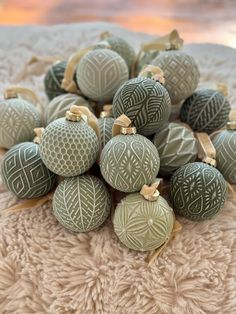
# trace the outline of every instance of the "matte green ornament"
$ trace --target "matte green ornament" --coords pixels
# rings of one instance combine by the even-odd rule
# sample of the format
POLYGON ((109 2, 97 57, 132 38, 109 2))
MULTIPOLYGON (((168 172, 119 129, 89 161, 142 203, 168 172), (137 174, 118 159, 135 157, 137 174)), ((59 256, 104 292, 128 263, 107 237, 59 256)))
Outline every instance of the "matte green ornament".
POLYGON ((143 135, 148 136, 155 133, 160 126, 168 120, 170 113, 170 104, 171 106, 170 98, 167 91, 164 86, 160 83, 152 79, 142 77, 138 77, 128 81, 121 86, 116 93, 113 100, 113 114, 115 118, 116 118, 122 114, 124 114, 129 117, 133 124, 137 129, 138 133, 143 135))
POLYGON ((29 199, 39 197, 44 195, 48 193, 53 187, 55 183, 56 179, 56 175, 49 171, 42 161, 39 153, 39 149, 38 145, 32 142, 24 142, 16 145, 9 150, 4 156, 1 167, 1 175, 3 182, 7 187, 13 193, 20 198, 25 198, 29 199))
POLYGON ((236 130, 225 130, 214 136, 212 142, 216 150, 216 157, 217 167, 219 170, 223 175, 227 181, 233 184, 236 184, 236 130))
POLYGON ((171 179, 170 194, 173 207, 176 213, 188 219, 198 221, 208 219, 214 216, 223 206, 226 199, 227 189, 227 185, 225 180, 221 173, 216 168, 201 162, 196 162, 187 164, 176 170, 171 179))
POLYGON ((101 117, 98 119, 98 123, 100 131, 101 149, 105 148, 104 147, 112 137, 112 128, 114 124, 114 118, 110 117, 101 117))
POLYGON ((181 108, 180 113, 180 117, 182 121, 190 125, 193 130, 199 132, 205 132, 209 134, 225 126, 229 119, 230 105, 228 101, 223 94, 215 90, 207 89, 197 91, 184 102, 181 108))
POLYGON ((44 79, 44 83, 45 91, 49 99, 50 100, 62 94, 67 93, 67 91, 61 88, 61 84, 64 77, 64 73, 67 65, 67 61, 57 61, 50 67, 44 79))
POLYGON ((23 142, 32 141, 35 135, 34 132, 34 128, 40 127, 41 121, 40 114, 36 108, 32 104, 27 101, 20 98, 13 98, 0 101, 0 147, 8 149, 17 144, 23 142))
POLYGON ((156 132, 153 142, 157 149, 159 154, 160 160, 160 174, 165 176, 166 175, 171 175, 175 170, 184 165, 190 162, 194 162, 196 160, 198 151, 197 147, 197 143, 195 138, 192 132, 184 126, 180 124, 176 123, 167 123, 156 132))
POLYGON ((114 230, 120 241, 126 246, 131 249, 141 251, 149 251, 157 249, 167 241, 171 234, 173 228, 174 220, 173 210, 170 207, 167 202, 163 197, 159 196, 157 200, 153 201, 148 201, 138 193, 133 193, 126 196, 118 205, 115 211, 113 220, 114 226, 114 230))
POLYGON ((53 199, 53 211, 56 218, 63 226, 71 231, 78 232, 86 232, 97 228, 104 223, 110 213, 111 207, 111 198, 109 193, 103 182, 94 176, 88 175, 76 176, 78 177, 67 178, 60 183, 55 192, 53 199))
POLYGON ((96 49, 83 56, 78 65, 76 72, 76 79, 79 87, 82 93, 87 97, 93 100, 103 102, 112 100, 113 97, 118 88, 126 81, 128 80, 128 68, 125 62, 121 56, 115 52, 108 49, 96 49))
POLYGON ((114 137, 108 142, 102 151, 100 159, 100 166, 101 172, 105 180, 114 188, 120 191, 127 192, 131 192, 140 191, 144 184, 150 185, 154 181, 158 173, 160 164, 158 152, 155 146, 147 139, 143 136, 138 134, 126 135, 121 134, 114 137))
POLYGON ((164 72, 165 82, 165 86, 169 93, 171 100, 172 104, 176 104, 190 96, 195 90, 197 88, 200 76, 198 68, 196 63, 193 57, 180 50, 171 50, 169 51, 161 52, 151 63, 156 66, 160 67, 164 72))

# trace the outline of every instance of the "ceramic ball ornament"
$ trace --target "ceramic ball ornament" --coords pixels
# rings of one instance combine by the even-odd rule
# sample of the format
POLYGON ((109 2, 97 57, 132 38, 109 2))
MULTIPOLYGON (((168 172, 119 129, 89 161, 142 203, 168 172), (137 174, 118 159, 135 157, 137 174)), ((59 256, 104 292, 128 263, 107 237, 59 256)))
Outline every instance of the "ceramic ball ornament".
POLYGON ((58 185, 53 198, 53 212, 58 221, 67 229, 74 232, 87 232, 95 229, 102 225, 109 215, 111 208, 111 197, 105 185, 101 180, 94 176, 88 175, 83 175, 65 179, 58 185))
POLYGON ((227 189, 227 184, 222 174, 215 168, 207 164, 200 162, 196 162, 192 163, 189 163, 176 170, 171 179, 170 194, 172 204, 175 212, 180 215, 188 219, 198 221, 208 219, 212 217, 219 212, 219 211, 223 206, 226 199, 227 189))
POLYGON ((113 51, 108 49, 96 49, 89 52, 82 57, 77 67, 76 72, 76 80, 79 87, 83 95, 95 101, 103 102, 112 100, 113 97, 117 90, 124 82, 128 80, 128 68, 124 60, 120 55, 113 51))
POLYGON ((215 90, 209 89, 204 89, 194 92, 190 97, 186 99, 181 108, 180 113, 181 122, 182 121, 190 125, 193 130, 199 132, 205 132, 209 134, 225 126, 229 119, 230 105, 226 97, 221 93, 215 90))
POLYGON ((165 75, 165 86, 170 96, 172 104, 176 104, 190 96, 195 90, 197 88, 200 76, 198 68, 196 63, 193 57, 180 50, 168 50, 160 53, 151 63, 156 66, 160 67, 163 71, 165 75))
MULTIPOLYGON (((99 151, 99 140, 97 135, 93 128, 86 122, 86 117, 82 114, 82 110, 86 110, 87 108, 72 106, 70 110, 66 114, 66 118, 60 118, 50 123, 43 132, 40 143, 40 153, 43 161, 50 170, 59 175, 67 177, 76 176, 84 173, 92 166, 96 159, 99 151)), ((94 117, 93 114, 91 120, 94 117)))
POLYGON ((40 156, 38 144, 31 142, 25 142, 16 145, 11 148, 4 156, 1 167, 1 175, 3 182, 7 187, 13 193, 20 198, 24 198, 29 199, 39 197, 44 195, 48 193, 53 187, 55 183, 56 179, 56 175, 51 172, 44 164, 40 156))
POLYGON ((112 137, 112 130, 114 123, 115 119, 112 117, 112 113, 108 111, 102 111, 98 120, 99 130, 100 128, 100 133, 101 149, 105 148, 104 147, 112 137))

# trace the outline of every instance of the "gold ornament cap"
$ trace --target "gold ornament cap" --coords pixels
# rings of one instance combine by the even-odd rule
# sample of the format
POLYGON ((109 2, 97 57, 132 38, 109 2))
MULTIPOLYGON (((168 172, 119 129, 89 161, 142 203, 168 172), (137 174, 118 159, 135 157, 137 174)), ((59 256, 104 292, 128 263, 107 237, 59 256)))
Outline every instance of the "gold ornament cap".
POLYGON ((226 124, 227 127, 227 130, 236 130, 236 120, 231 120, 233 121, 227 122, 227 126, 226 124))

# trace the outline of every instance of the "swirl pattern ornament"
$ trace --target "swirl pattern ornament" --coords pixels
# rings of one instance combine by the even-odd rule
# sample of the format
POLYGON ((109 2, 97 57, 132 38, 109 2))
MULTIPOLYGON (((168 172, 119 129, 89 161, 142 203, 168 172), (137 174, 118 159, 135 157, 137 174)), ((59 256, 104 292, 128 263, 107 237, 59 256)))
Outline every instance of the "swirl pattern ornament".
POLYGON ((113 220, 114 226, 114 230, 120 241, 126 246, 131 249, 141 251, 148 251, 156 249, 165 243, 170 236, 173 228, 174 220, 173 210, 170 207, 165 199, 161 196, 155 201, 147 201, 138 193, 133 193, 126 196, 116 208, 113 220))
POLYGON ((61 182, 57 188, 53 198, 53 211, 56 218, 63 226, 71 231, 78 232, 84 232, 92 230, 100 226, 107 218, 110 212, 111 206, 111 198, 109 193, 103 182, 94 176, 86 175, 75 177, 67 178, 61 182))
POLYGON ((113 97, 117 90, 124 82, 128 80, 128 68, 124 60, 120 55, 115 52, 108 49, 95 49, 84 56, 80 61, 77 68, 76 73, 76 79, 79 87, 83 94, 87 97, 93 100, 103 102, 112 100, 113 97))
POLYGON ((106 145, 102 151, 100 159, 100 166, 101 172, 105 180, 114 188, 120 191, 127 192, 131 192, 140 191, 144 184, 152 184, 158 173, 160 165, 158 152, 155 146, 147 139, 141 135, 136 134, 134 135, 118 135, 111 139, 106 145))
POLYGON ((98 123, 100 131, 101 149, 103 149, 108 142, 112 137, 112 129, 115 119, 111 117, 107 117, 103 118, 100 118, 98 119, 98 123))
POLYGON ((190 125, 193 130, 199 132, 205 132, 209 134, 225 126, 229 118, 230 109, 230 105, 228 101, 224 96, 224 95, 217 91, 209 89, 201 90, 196 92, 186 100, 183 104, 180 111, 180 117, 182 121, 190 125))
POLYGON ((14 146, 6 153, 3 159, 1 167, 1 173, 2 179, 7 188, 16 195, 20 198, 26 198, 30 199, 42 196, 48 193, 53 187, 56 180, 56 176, 50 171, 47 168, 43 163, 40 157, 38 145, 30 142, 25 142, 14 146))
POLYGON ((198 221, 208 219, 214 216, 223 206, 226 199, 227 189, 227 185, 225 179, 219 171, 213 167, 200 162, 194 162, 183 166, 175 172, 171 179, 170 195, 173 206, 176 213, 188 219, 198 221))
POLYGON ((170 51, 161 52, 151 63, 154 65, 159 67, 163 70, 165 79, 165 86, 170 96, 172 104, 176 104, 190 96, 195 90, 197 88, 200 76, 198 68, 194 58, 183 52, 183 51, 174 50, 170 51))
POLYGON ((218 134, 213 138, 212 142, 216 150, 216 155, 217 167, 219 170, 223 175, 227 181, 233 184, 236 184, 236 131, 234 130, 224 130, 218 134))
POLYGON ((15 145, 19 143, 33 140, 35 135, 33 129, 41 126, 41 120, 40 115, 36 108, 30 103, 22 99, 18 98, 13 98, 0 101, 0 147, 8 149, 15 145))
POLYGON ((160 126, 168 120, 170 113, 170 104, 171 106, 170 98, 166 89, 160 83, 148 78, 139 77, 130 80, 123 84, 116 93, 113 100, 113 114, 115 118, 116 118, 122 114, 124 114, 130 118, 133 124, 137 129, 138 133, 147 136, 154 134, 160 126))

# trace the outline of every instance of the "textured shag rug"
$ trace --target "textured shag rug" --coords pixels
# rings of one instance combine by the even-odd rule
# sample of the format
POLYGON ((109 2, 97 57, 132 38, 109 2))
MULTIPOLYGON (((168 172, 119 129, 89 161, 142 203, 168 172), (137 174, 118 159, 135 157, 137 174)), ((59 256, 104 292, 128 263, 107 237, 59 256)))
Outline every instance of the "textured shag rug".
MULTIPOLYGON (((115 237, 110 220, 99 230, 85 234, 71 234, 58 224, 52 213, 51 203, 38 209, 8 215, 5 209, 18 201, 11 193, 6 191, 0 180, 0 313, 9 314, 43 313, 56 314, 106 313, 119 314, 155 313, 172 314, 203 314, 207 313, 222 314, 236 314, 236 200, 229 197, 225 207, 213 220, 197 223, 180 219, 184 228, 168 246, 162 255, 148 269, 145 259, 147 255, 126 249, 115 237)), ((48 66, 34 64, 26 66, 27 61, 34 55, 48 56, 53 55, 67 57, 75 51, 97 41, 101 32, 107 30, 125 37, 137 48, 140 43, 149 38, 144 34, 135 34, 110 24, 98 23, 48 27, 0 27, 0 93, 11 85, 20 85, 32 87, 46 104, 46 97, 43 90, 43 76, 48 66)), ((201 85, 212 86, 218 82, 226 82, 229 87, 231 104, 236 104, 236 50, 227 47, 215 45, 198 44, 185 46, 185 50, 196 58, 201 74, 201 85)))

